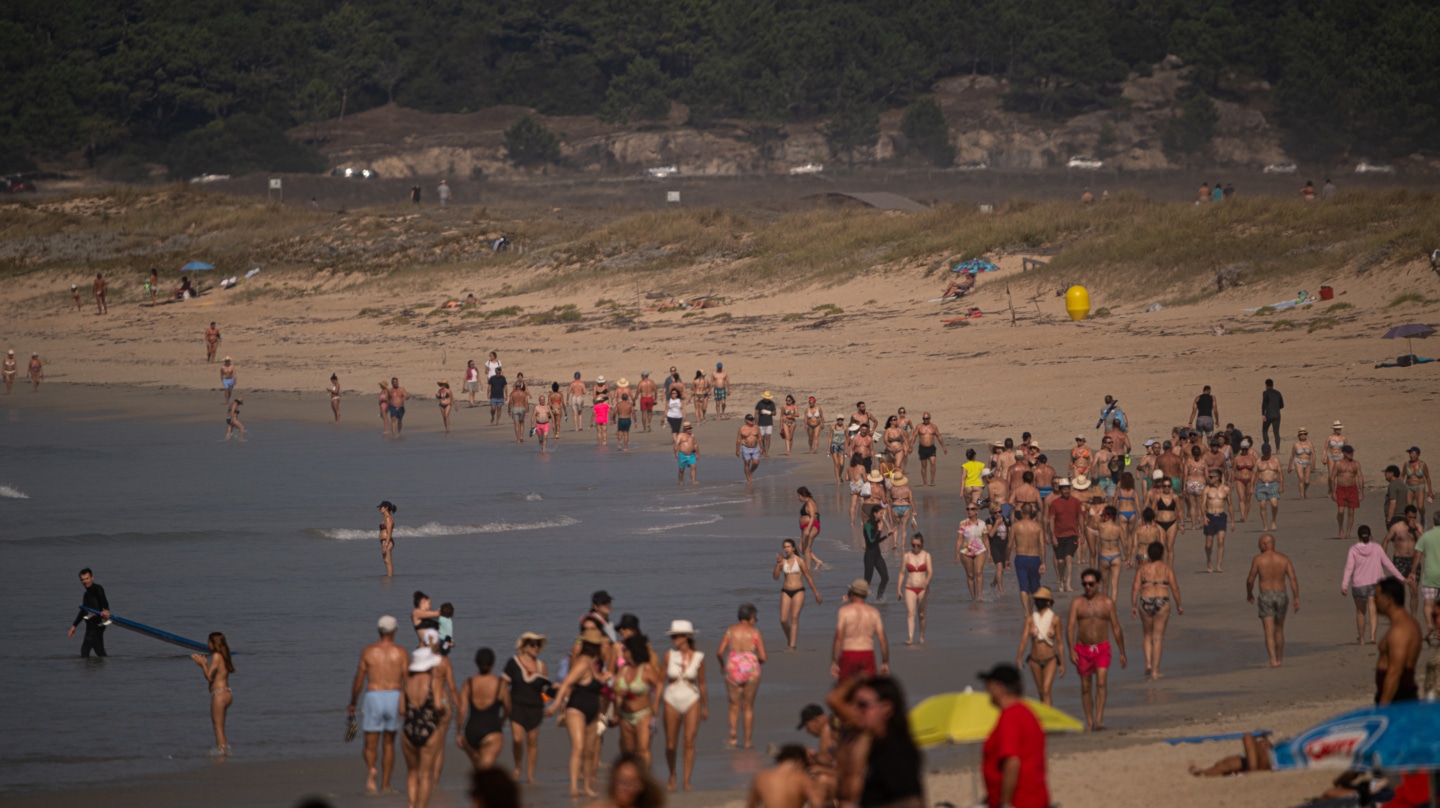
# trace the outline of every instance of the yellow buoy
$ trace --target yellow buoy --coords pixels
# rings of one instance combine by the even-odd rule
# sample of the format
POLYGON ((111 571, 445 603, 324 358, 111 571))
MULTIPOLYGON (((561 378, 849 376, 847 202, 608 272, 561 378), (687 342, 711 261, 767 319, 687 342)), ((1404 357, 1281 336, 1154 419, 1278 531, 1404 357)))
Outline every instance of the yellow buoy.
POLYGON ((1091 307, 1089 292, 1086 288, 1077 285, 1069 288, 1065 294, 1065 300, 1066 310, 1073 321, 1079 321, 1084 319, 1089 315, 1091 307))

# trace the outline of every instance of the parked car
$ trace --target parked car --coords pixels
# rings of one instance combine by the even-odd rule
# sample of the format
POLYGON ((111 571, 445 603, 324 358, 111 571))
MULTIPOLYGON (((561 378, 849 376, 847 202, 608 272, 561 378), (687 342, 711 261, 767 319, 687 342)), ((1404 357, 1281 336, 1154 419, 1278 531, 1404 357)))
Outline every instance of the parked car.
POLYGON ((1372 163, 1368 161, 1362 161, 1355 167, 1355 172, 1361 174, 1394 174, 1396 171, 1394 167, 1388 164, 1376 163, 1372 163))
POLYGON ((1296 164, 1292 162, 1279 162, 1269 164, 1265 166, 1262 173, 1267 174, 1271 174, 1288 175, 1297 173, 1298 168, 1296 164))
POLYGON ((338 167, 332 170, 331 175, 347 178, 351 178, 374 179, 379 177, 378 173, 370 169, 359 169, 351 167, 338 167))
POLYGON ((1067 168, 1085 170, 1099 170, 1104 168, 1104 162, 1098 159, 1087 156, 1072 156, 1067 162, 1067 168))
POLYGON ((959 163, 955 166, 956 170, 964 172, 988 170, 988 163, 981 161, 959 163))
POLYGON ((661 179, 677 175, 678 173, 678 167, 672 164, 664 166, 652 167, 645 169, 645 175, 651 178, 659 178, 661 179))
POLYGON ((824 164, 811 162, 803 165, 793 167, 789 169, 788 173, 793 176, 798 175, 810 175, 822 173, 824 169, 824 164))
POLYGON ((230 179, 230 175, 218 174, 204 174, 192 178, 188 181, 192 184, 205 184, 230 179))
POLYGON ((33 182, 22 178, 6 178, 0 177, 0 189, 7 193, 36 192, 36 187, 33 182))

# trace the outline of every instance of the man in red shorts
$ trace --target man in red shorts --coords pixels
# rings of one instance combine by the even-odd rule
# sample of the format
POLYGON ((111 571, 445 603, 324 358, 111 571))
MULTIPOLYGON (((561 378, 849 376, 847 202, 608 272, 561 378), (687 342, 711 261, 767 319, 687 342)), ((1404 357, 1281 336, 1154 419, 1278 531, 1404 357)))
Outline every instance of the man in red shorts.
POLYGON ((1354 447, 1346 443, 1342 448, 1342 458, 1332 464, 1329 476, 1331 498, 1337 503, 1337 524, 1341 539, 1348 541, 1353 524, 1355 510, 1358 509, 1363 498, 1364 481, 1360 464, 1354 458, 1354 447))
POLYGON ((1109 636, 1112 629, 1118 649, 1122 668, 1127 666, 1123 632, 1113 600, 1099 591, 1101 572, 1089 567, 1081 573, 1083 597, 1072 600, 1068 616, 1068 636, 1076 639, 1070 653, 1070 658, 1082 680, 1082 703, 1085 711, 1087 732, 1104 730, 1103 717, 1107 693, 1108 675, 1111 659, 1109 636))
POLYGON ((639 400, 642 430, 650 433, 657 391, 657 385, 651 380, 649 370, 641 372, 641 379, 637 386, 636 390, 639 400))
POLYGON ((878 640, 881 656, 879 675, 889 676, 889 648, 879 610, 865 602, 870 592, 869 584, 863 579, 857 579, 851 584, 843 605, 838 609, 836 630, 832 650, 831 676, 842 682, 857 676, 874 677, 877 673, 875 662, 874 645, 878 640))

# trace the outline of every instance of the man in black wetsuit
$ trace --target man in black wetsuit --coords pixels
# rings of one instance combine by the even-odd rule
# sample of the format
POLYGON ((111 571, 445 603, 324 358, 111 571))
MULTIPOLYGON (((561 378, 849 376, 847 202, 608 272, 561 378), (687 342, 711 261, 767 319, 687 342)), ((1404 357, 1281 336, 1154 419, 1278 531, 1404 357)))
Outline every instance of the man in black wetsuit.
POLYGON ((79 577, 85 589, 82 606, 101 611, 99 616, 81 607, 68 633, 68 637, 74 637, 76 626, 85 621, 85 633, 80 653, 82 657, 89 657, 92 649, 98 657, 107 657, 103 636, 105 629, 105 624, 110 618, 109 603, 103 588, 94 581, 92 571, 88 568, 80 570, 79 577))

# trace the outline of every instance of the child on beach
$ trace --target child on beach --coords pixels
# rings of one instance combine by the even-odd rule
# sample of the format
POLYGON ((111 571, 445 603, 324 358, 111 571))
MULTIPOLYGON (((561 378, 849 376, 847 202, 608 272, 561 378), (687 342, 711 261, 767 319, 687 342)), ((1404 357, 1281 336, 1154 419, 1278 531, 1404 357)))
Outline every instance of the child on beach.
POLYGON ((439 625, 438 632, 440 637, 439 652, 447 657, 454 646, 453 633, 453 621, 454 609, 453 604, 446 602, 441 605, 439 610, 440 616, 436 619, 439 625))

